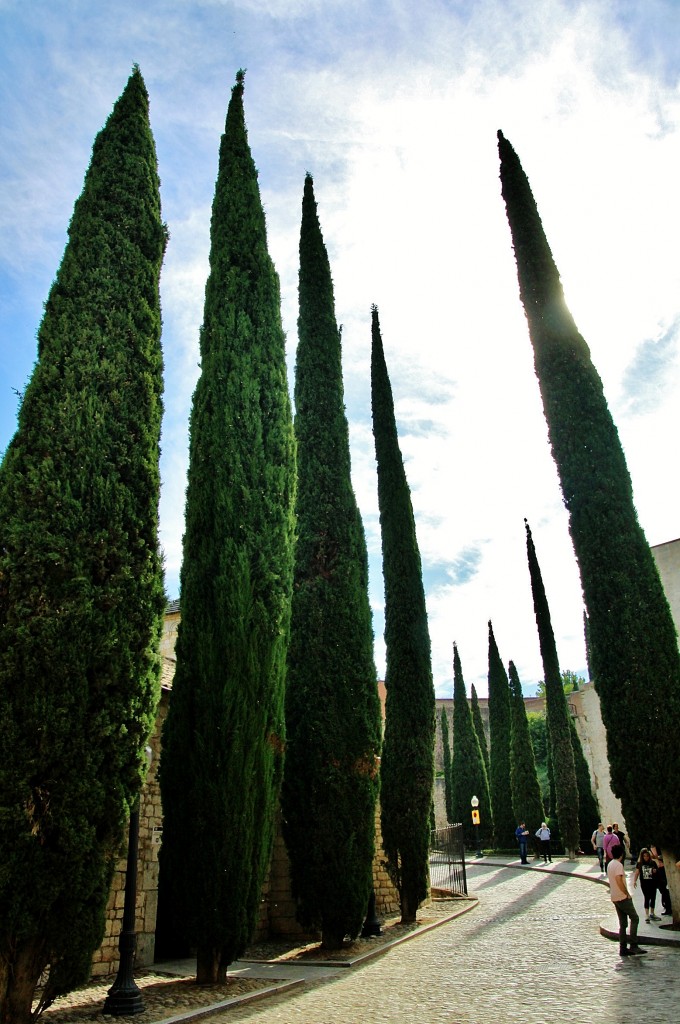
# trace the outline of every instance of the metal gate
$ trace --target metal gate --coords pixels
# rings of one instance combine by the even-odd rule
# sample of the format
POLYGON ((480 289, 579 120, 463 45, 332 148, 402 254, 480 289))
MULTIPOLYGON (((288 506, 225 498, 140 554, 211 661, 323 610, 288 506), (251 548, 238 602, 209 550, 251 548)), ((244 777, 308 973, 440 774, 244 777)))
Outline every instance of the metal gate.
POLYGON ((455 824, 431 831, 430 862, 430 883, 432 888, 441 889, 459 895, 467 895, 467 888, 463 824, 455 824))

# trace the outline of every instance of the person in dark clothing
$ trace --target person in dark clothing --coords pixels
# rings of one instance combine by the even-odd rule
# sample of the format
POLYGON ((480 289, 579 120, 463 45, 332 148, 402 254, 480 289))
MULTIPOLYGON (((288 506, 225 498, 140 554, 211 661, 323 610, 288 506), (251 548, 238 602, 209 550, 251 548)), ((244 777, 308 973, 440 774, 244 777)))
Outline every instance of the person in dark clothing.
POLYGON ((655 913, 655 907, 657 888, 657 879, 658 869, 657 864, 648 848, 643 848, 639 855, 634 875, 633 888, 637 886, 639 879, 644 899, 645 917, 647 923, 651 921, 659 921, 660 919, 655 913))
POLYGON ((663 908, 663 915, 672 915, 671 897, 668 889, 666 871, 662 856, 658 846, 653 845, 649 849, 657 867, 656 883, 663 908))
POLYGON ((519 850, 521 862, 523 864, 528 864, 527 850, 528 848, 528 839, 530 834, 524 822, 521 822, 515 832, 519 845, 519 850))

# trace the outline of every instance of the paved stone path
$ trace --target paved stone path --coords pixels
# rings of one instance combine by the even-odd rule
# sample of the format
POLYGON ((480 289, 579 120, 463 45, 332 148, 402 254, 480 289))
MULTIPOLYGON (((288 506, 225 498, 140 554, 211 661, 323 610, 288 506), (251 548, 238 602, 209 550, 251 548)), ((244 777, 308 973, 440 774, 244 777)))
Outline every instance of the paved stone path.
POLYGON ((600 936, 598 927, 611 908, 607 888, 590 882, 532 871, 519 871, 481 864, 469 867, 469 889, 481 900, 477 909, 337 978, 311 985, 303 992, 272 998, 210 1017, 210 1024, 250 1021, 270 1024, 496 1024, 640 1024, 645 1018, 657 1024, 677 1024, 680 1020, 680 949, 650 946, 646 956, 620 960, 617 944, 600 936))

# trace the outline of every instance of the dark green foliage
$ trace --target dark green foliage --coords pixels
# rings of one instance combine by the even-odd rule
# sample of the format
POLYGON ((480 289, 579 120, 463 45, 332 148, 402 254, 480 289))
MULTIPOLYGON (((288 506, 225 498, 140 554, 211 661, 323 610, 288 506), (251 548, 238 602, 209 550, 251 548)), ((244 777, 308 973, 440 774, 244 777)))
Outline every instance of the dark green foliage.
POLYGON ((75 205, 64 256, 48 298, 38 336, 38 361, 24 395, 17 429, 0 470, 0 960, 0 1020, 29 1020, 32 994, 42 970, 50 964, 42 1006, 88 978, 92 954, 103 938, 105 909, 113 867, 123 841, 128 811, 138 792, 145 763, 143 748, 153 723, 158 697, 158 647, 164 604, 162 572, 157 543, 162 376, 161 323, 158 283, 166 236, 161 214, 155 149, 148 118, 148 95, 137 67, 94 145, 82 192, 75 205))
POLYGON ((445 789, 445 807, 448 824, 454 823, 453 815, 452 792, 452 760, 450 740, 450 734, 446 709, 442 708, 440 717, 443 754, 443 769, 445 789))
POLYGON ((511 711, 511 732, 510 773, 513 811, 516 823, 525 822, 532 836, 545 818, 541 793, 524 701, 520 682, 515 665, 511 660, 509 664, 509 680, 511 711))
POLYGON ((484 760, 486 771, 487 769, 487 778, 489 773, 489 755, 483 721, 482 717, 477 693, 474 684, 471 684, 471 706, 473 722, 484 760))
POLYGON ((164 826, 161 866, 184 934, 198 949, 198 980, 207 983, 218 981, 249 942, 257 919, 261 888, 269 862, 284 750, 283 704, 292 576, 294 477, 294 441, 286 373, 278 278, 267 250, 265 220, 244 121, 242 71, 233 87, 219 153, 219 169, 212 211, 210 264, 201 334, 201 374, 194 394, 190 428, 190 456, 181 583, 181 620, 176 647, 177 667, 164 735, 161 768, 164 826))
POLYGON ((490 764, 489 785, 495 831, 495 845, 505 849, 512 843, 516 826, 513 813, 510 774, 510 744, 511 730, 510 695, 507 675, 496 644, 490 620, 488 626, 488 695, 490 742, 489 760, 490 764))
POLYGON ((548 755, 547 724, 544 712, 527 712, 527 719, 541 793, 543 803, 546 814, 549 813, 550 799, 549 785, 547 769, 548 755))
POLYGON ((362 524, 351 483, 348 428, 343 401, 340 334, 336 324, 330 266, 319 223, 311 178, 305 180, 300 241, 299 314, 295 393, 298 452, 298 529, 286 713, 288 737, 283 794, 284 833, 290 857, 293 892, 298 901, 298 915, 303 926, 321 928, 323 945, 336 948, 347 935, 356 936, 362 925, 372 884, 375 808, 378 790, 377 761, 381 727, 368 590, 367 554, 362 524))
POLYGON ((479 811, 480 815, 479 838, 482 846, 489 847, 492 842, 494 831, 488 783, 484 761, 475 730, 465 688, 460 659, 456 645, 454 645, 454 709, 452 783, 452 821, 463 823, 466 844, 474 848, 478 842, 471 818, 471 798, 476 795, 479 800, 479 811))
POLYGON ((560 831, 567 852, 575 851, 578 847, 579 828, 578 823, 578 794, 569 722, 569 716, 547 599, 529 525, 525 519, 528 560, 537 628, 544 670, 546 713, 555 786, 556 805, 554 809, 559 823, 560 831))
POLYGON ((410 493, 399 446, 391 386, 385 361, 377 310, 373 306, 371 371, 373 431, 375 440, 385 593, 386 693, 385 729, 381 765, 381 830, 388 871, 399 893, 403 923, 415 920, 416 910, 429 891, 429 811, 432 798, 434 773, 435 704, 431 664, 431 652, 421 566, 410 493))
POLYGON ((589 852, 592 847, 589 845, 593 830, 597 827, 600 817, 599 805, 593 793, 590 771, 584 755, 581 742, 573 719, 570 715, 569 721, 579 800, 579 825, 580 845, 583 850, 589 852))
POLYGON ((558 470, 583 588, 588 621, 590 667, 600 701, 605 726, 613 792, 620 797, 629 832, 640 836, 647 833, 650 791, 654 793, 654 823, 662 847, 680 855, 680 802, 677 798, 677 736, 680 729, 680 661, 675 628, 652 555, 636 516, 631 484, 621 444, 585 340, 580 335, 564 301, 562 287, 526 176, 512 147, 499 132, 502 187, 515 249, 521 297, 526 312, 553 456, 558 470))

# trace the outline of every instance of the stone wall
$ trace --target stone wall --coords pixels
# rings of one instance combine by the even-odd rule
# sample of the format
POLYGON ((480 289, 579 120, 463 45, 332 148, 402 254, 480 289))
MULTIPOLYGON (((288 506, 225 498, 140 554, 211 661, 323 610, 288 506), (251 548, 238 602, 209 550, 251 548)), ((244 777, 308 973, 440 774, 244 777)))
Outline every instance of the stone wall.
MULTIPOLYGON (((617 821, 623 830, 627 832, 619 799, 612 793, 609 765, 607 757, 606 733, 601 714, 599 698, 592 683, 587 683, 581 690, 570 693, 567 698, 573 715, 574 722, 590 772, 594 793, 599 803, 601 820, 607 825, 617 821)), ((595 821, 593 829, 598 827, 595 821)))
MULTIPOLYGON (((140 796, 137 893, 135 908, 135 928, 137 936, 136 963, 139 967, 153 964, 158 892, 158 852, 162 831, 162 814, 158 770, 160 751, 160 733, 167 711, 168 691, 163 689, 155 729, 149 743, 152 753, 151 765, 140 796)), ((93 959, 92 972, 94 976, 105 976, 117 972, 119 957, 118 947, 123 915, 127 858, 127 834, 116 868, 106 914, 106 928, 103 942, 93 959)))

